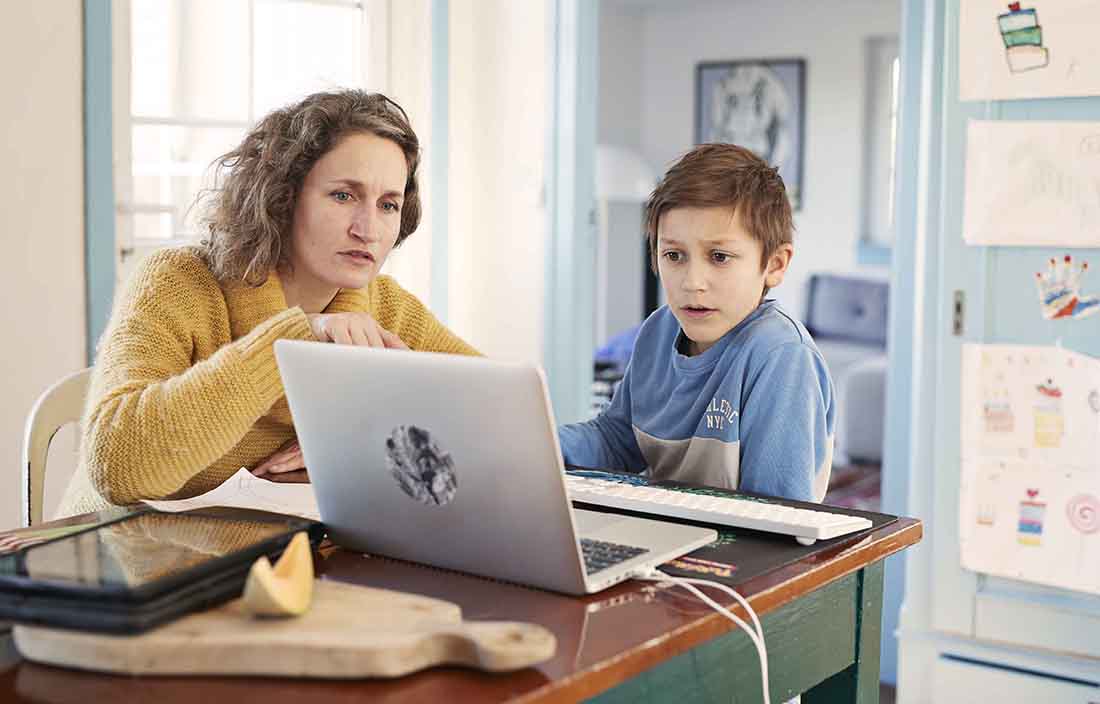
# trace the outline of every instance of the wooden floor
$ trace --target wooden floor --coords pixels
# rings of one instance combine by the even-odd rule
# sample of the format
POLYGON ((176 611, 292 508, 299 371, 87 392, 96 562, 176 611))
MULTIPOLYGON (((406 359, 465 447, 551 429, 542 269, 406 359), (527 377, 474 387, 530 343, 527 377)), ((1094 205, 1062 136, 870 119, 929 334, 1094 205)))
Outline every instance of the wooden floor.
POLYGON ((831 473, 829 489, 824 500, 826 504, 870 511, 879 511, 881 507, 881 467, 877 464, 834 465, 831 473))

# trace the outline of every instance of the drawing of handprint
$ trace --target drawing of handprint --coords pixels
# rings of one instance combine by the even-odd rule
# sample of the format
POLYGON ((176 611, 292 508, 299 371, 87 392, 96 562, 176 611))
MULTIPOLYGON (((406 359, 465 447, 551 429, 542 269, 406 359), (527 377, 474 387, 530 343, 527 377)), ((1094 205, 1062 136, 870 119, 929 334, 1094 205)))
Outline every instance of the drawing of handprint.
POLYGON ((1066 255, 1060 265, 1055 258, 1050 258, 1046 273, 1036 272, 1036 284, 1043 317, 1049 320, 1064 318, 1083 318, 1100 311, 1100 297, 1081 295, 1080 290, 1080 282, 1088 270, 1088 264, 1086 260, 1075 266, 1070 255, 1066 255))

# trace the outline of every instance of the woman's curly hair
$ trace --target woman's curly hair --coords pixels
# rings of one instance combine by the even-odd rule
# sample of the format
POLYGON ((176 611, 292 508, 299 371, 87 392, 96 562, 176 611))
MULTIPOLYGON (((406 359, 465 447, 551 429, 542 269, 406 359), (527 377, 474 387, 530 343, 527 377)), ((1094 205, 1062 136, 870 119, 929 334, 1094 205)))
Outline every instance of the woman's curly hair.
POLYGON ((403 109, 384 95, 356 90, 314 93, 295 104, 271 112, 259 122, 236 148, 217 158, 212 164, 219 177, 214 187, 199 197, 204 209, 201 220, 209 235, 200 243, 209 266, 220 282, 239 281, 259 287, 273 270, 288 263, 290 233, 295 204, 305 178, 315 163, 348 134, 367 132, 395 142, 404 153, 408 170, 397 247, 418 227, 421 211, 417 173, 420 157, 419 142, 403 109))

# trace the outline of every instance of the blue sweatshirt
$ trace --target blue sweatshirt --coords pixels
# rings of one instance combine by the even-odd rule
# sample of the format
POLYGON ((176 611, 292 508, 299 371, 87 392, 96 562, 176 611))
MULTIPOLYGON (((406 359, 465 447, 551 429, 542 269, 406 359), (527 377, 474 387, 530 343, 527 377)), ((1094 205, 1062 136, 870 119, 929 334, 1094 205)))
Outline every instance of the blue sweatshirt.
POLYGON ((559 436, 565 463, 587 467, 646 472, 652 479, 667 479, 819 502, 823 499, 831 470, 835 425, 834 387, 821 355, 806 329, 769 298, 701 355, 688 357, 678 351, 683 340, 680 325, 666 305, 657 310, 642 325, 627 371, 608 408, 592 421, 561 426, 559 436))

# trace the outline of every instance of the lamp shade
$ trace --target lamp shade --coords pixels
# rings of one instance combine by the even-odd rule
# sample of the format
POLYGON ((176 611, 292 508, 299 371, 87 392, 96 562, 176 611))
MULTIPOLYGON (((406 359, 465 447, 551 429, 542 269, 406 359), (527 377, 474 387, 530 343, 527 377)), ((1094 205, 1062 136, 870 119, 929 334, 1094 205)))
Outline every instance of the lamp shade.
POLYGON ((639 153, 631 149, 616 145, 598 144, 595 159, 597 198, 608 201, 644 202, 650 195, 656 184, 656 178, 652 170, 639 153))

